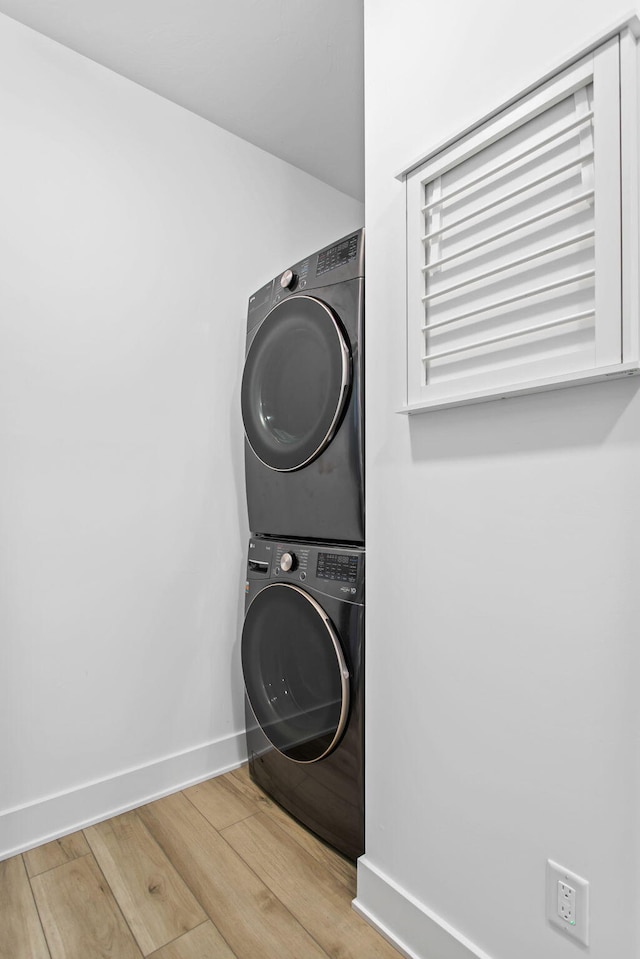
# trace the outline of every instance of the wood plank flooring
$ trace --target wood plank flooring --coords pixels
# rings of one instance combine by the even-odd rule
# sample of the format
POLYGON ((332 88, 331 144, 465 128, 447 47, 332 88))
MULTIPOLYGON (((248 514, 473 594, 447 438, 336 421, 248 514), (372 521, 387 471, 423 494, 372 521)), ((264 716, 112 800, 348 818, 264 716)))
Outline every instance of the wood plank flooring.
POLYGON ((247 766, 0 863, 0 959, 275 959, 399 959, 400 954, 353 911, 350 903, 355 894, 355 866, 293 820, 250 781, 247 766))

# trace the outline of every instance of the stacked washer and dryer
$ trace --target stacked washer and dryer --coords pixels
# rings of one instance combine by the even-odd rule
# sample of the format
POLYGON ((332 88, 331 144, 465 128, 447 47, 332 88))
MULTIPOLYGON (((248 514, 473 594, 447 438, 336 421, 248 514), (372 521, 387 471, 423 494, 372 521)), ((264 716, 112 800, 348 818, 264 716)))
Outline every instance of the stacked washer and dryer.
POLYGON ((242 384, 242 413, 245 431, 245 469, 249 524, 252 531, 248 549, 245 614, 241 646, 246 698, 247 742, 251 776, 255 782, 300 821, 350 858, 357 858, 364 850, 364 460, 363 373, 364 266, 363 231, 357 231, 296 264, 264 286, 249 299, 246 352, 242 384))

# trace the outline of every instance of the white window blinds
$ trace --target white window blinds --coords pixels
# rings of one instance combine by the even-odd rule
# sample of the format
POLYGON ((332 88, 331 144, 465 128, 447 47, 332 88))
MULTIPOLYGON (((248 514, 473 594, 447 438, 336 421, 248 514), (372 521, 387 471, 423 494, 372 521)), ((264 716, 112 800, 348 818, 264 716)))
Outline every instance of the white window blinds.
POLYGON ((616 37, 546 84, 411 172, 407 178, 407 321, 407 404, 410 409, 447 406, 577 382, 614 372, 624 364, 622 301, 622 257, 620 43, 616 37))

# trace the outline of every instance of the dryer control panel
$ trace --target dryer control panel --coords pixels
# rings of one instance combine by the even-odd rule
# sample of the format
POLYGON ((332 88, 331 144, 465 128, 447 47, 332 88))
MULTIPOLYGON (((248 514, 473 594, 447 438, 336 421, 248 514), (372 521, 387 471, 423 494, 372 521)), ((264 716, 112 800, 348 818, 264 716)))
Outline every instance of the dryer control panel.
POLYGON ((320 276, 357 260, 358 248, 359 234, 357 233, 318 253, 317 257, 316 276, 320 276))
POLYGON ((247 589, 250 580, 260 580, 295 584, 304 588, 361 605, 364 601, 364 550, 354 547, 313 544, 302 541, 283 541, 256 536, 250 539, 247 564, 247 589))
POLYGON ((270 310, 283 300, 294 294, 304 294, 316 289, 364 276, 364 230, 358 230, 326 248, 292 265, 251 296, 249 300, 247 329, 248 333, 259 323, 270 310))

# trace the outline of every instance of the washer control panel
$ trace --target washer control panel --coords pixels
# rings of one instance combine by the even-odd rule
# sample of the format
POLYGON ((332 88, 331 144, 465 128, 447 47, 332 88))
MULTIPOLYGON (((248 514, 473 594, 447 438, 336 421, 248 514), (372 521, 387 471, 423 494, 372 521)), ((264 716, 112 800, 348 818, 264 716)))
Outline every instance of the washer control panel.
MULTIPOLYGON (((277 542, 275 558, 280 571, 280 575, 287 574, 287 578, 292 578, 304 581, 307 576, 309 561, 309 548, 301 544, 293 544, 287 545, 277 542)), ((279 572, 276 568, 276 576, 279 572)))
POLYGON ((316 576, 321 579, 355 584, 357 579, 358 563, 358 556, 342 553, 319 551, 317 557, 316 576))
POLYGON ((249 589, 249 583, 258 580, 274 583, 279 582, 297 585, 322 594, 357 603, 364 603, 364 550, 354 547, 331 546, 298 541, 284 541, 258 536, 252 536, 249 543, 247 563, 247 593, 249 589))

